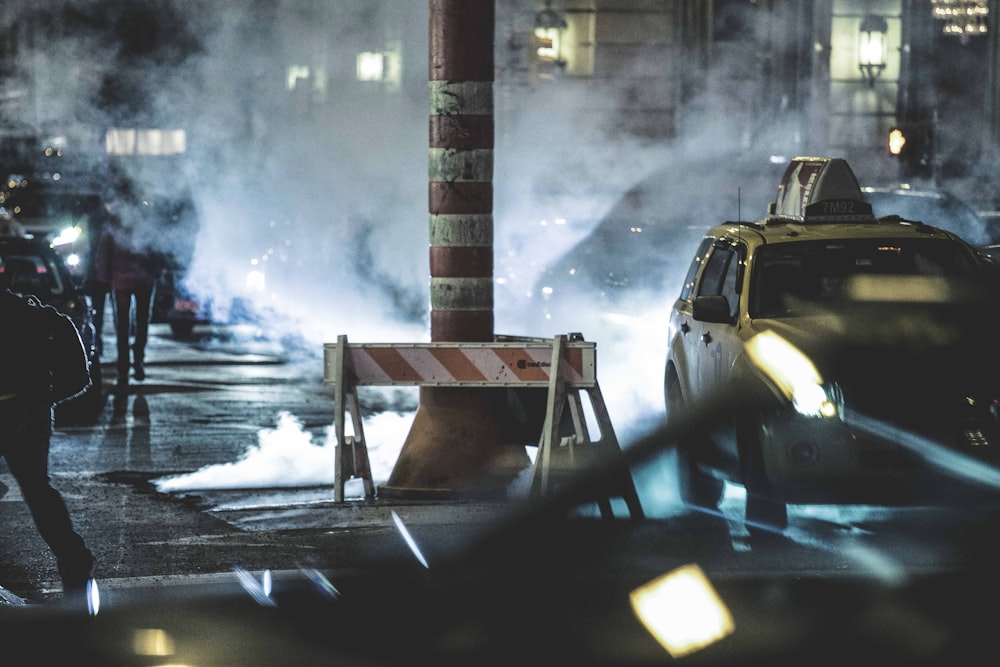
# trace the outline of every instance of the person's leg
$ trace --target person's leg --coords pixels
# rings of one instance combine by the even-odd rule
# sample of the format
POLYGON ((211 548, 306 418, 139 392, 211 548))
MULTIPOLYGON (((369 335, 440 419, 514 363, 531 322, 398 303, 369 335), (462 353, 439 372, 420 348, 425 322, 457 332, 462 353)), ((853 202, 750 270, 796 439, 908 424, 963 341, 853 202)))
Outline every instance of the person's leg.
POLYGON ((10 471, 17 482, 40 535, 55 555, 64 591, 79 591, 85 588, 87 582, 93 575, 94 558, 83 539, 75 530, 61 494, 51 486, 48 468, 48 460, 53 411, 46 407, 26 407, 13 403, 0 409, 0 416, 7 430, 4 436, 7 443, 4 454, 10 471))
POLYGON ((129 336, 130 323, 131 293, 126 290, 114 290, 113 296, 117 349, 117 360, 118 384, 123 386, 128 384, 128 375, 130 364, 129 357, 130 353, 129 336))
POLYGON ((135 317, 135 338, 133 350, 135 374, 136 380, 145 380, 144 361, 144 351, 148 341, 148 335, 155 285, 149 285, 147 288, 136 290, 135 317))
POLYGON ((95 329, 95 344, 98 360, 103 356, 103 339, 104 317, 106 306, 108 291, 103 285, 91 287, 90 293, 93 307, 93 322, 95 329))

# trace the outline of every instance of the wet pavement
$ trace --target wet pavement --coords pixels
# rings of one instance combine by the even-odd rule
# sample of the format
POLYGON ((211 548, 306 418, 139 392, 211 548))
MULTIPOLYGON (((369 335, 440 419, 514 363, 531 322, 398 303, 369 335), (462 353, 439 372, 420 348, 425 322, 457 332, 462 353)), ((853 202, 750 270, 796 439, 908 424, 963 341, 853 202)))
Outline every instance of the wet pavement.
MULTIPOLYGON (((257 444, 261 430, 274 429, 282 412, 292 413, 315 443, 322 443, 335 416, 331 388, 323 383, 322 348, 313 352, 258 339, 251 330, 227 330, 176 341, 163 325, 154 325, 147 356, 147 380, 117 389, 113 358, 102 359, 107 400, 100 418, 94 424, 58 426, 51 442, 50 471, 54 484, 63 494, 77 528, 94 552, 103 592, 123 591, 138 582, 178 583, 200 578, 234 578, 234 568, 282 570, 316 567, 352 567, 374 554, 387 555, 406 549, 392 520, 393 511, 423 536, 441 543, 452 539, 457 524, 484 525, 507 509, 507 502, 449 502, 354 499, 335 504, 332 485, 294 488, 202 490, 170 494, 160 493, 151 480, 235 462, 257 444)), ((0 483, 9 488, 0 500, 0 521, 7 537, 0 555, 0 604, 40 603, 60 598, 61 590, 53 558, 36 532, 13 478, 0 462, 0 483)))

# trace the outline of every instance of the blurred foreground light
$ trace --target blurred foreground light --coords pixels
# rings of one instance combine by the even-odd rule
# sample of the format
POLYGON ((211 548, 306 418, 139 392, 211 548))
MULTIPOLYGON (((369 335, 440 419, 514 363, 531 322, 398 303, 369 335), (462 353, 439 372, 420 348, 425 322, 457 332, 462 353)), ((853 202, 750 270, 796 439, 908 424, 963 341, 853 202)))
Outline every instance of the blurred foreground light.
POLYGON ((100 598, 99 587, 95 579, 91 579, 87 581, 86 592, 88 611, 89 616, 97 616, 100 610, 100 598))
POLYGON ((271 598, 272 582, 272 575, 269 569, 264 570, 259 581, 248 571, 240 567, 234 567, 233 570, 237 575, 240 584, 247 593, 260 605, 266 607, 272 607, 276 606, 275 600, 271 598))
POLYGON ((327 577, 317 570, 312 568, 302 569, 301 572, 315 585, 316 589, 326 597, 333 599, 339 598, 341 595, 339 591, 327 578, 327 577))
POLYGON ((392 510, 391 515, 397 529, 414 555, 424 568, 429 568, 429 565, 416 542, 402 520, 396 512, 392 510))
POLYGON ((60 230, 59 234, 51 240, 51 246, 59 246, 74 243, 82 234, 82 228, 79 226, 71 226, 60 230))
POLYGON ((175 650, 173 641, 171 637, 165 630, 157 628, 142 628, 134 630, 132 641, 134 655, 149 656, 168 656, 173 654, 175 650))
POLYGON ((695 652, 719 641, 734 631, 735 623, 728 609, 699 566, 692 564, 676 569, 630 592, 631 605, 636 616, 659 643, 676 659, 695 652))
POLYGON ((74 252, 66 257, 66 264, 71 267, 75 267, 80 265, 81 259, 79 255, 74 252))
POLYGON ((824 388, 822 378, 812 361, 796 347, 778 334, 772 331, 764 331, 750 339, 746 346, 747 354, 752 363, 765 373, 768 377, 787 399, 791 400, 797 412, 807 416, 834 417, 837 413, 836 406, 830 401, 824 388))

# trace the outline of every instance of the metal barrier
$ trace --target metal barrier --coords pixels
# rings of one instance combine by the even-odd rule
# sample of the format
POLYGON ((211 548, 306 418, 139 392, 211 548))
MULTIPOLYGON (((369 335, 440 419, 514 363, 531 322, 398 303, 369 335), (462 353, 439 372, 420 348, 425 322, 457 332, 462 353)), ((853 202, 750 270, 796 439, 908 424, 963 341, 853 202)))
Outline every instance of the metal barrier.
MULTIPOLYGON (((344 485, 351 477, 363 480, 365 498, 373 498, 375 494, 357 394, 358 386, 398 386, 547 388, 545 419, 532 474, 531 495, 550 493, 558 481, 559 473, 576 469, 592 454, 620 456, 621 452, 596 377, 596 343, 583 341, 581 334, 558 335, 552 339, 499 337, 493 342, 449 342, 402 344, 379 343, 349 344, 345 335, 338 336, 338 342, 324 345, 325 383, 335 386, 335 429, 336 439, 335 502, 344 501, 344 485), (591 439, 580 396, 581 390, 588 394, 600 434, 597 440, 591 439), (560 429, 567 406, 573 435, 560 437, 560 429), (346 436, 345 429, 349 411, 354 435, 346 436)), ((616 493, 624 500, 633 519, 643 514, 630 473, 625 468, 624 477, 616 493)), ((611 516, 610 498, 596 499, 603 515, 611 516)))

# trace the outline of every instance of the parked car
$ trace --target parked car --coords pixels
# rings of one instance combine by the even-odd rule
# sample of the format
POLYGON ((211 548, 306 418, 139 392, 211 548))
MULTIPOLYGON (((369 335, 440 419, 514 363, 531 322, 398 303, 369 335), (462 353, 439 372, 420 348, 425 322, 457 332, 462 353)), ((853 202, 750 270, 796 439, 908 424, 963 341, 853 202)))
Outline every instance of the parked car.
POLYGON ((96 346, 95 328, 92 319, 92 306, 80 283, 75 280, 64 259, 45 238, 29 236, 0 236, 0 288, 24 294, 33 294, 44 303, 69 316, 77 326, 90 362, 92 387, 80 396, 57 406, 56 411, 57 422, 91 421, 97 418, 103 409, 104 400, 101 367, 96 346))
POLYGON ((759 210, 765 203, 782 168, 759 155, 735 155, 722 157, 680 159, 648 174, 626 191, 596 223, 591 232, 543 270, 532 290, 533 331, 551 335, 573 331, 590 332, 610 320, 629 323, 652 307, 659 307, 664 290, 672 289, 675 278, 684 271, 690 252, 702 237, 705 220, 728 216, 739 217, 742 210, 759 210))
POLYGON ((152 308, 151 322, 168 324, 174 337, 181 338, 191 335, 196 325, 203 325, 212 323, 210 304, 189 293, 183 286, 177 284, 181 268, 176 266, 166 269, 157 281, 152 308))
POLYGON ((686 405, 717 392, 739 375, 764 374, 783 401, 781 409, 747 418, 734 414, 720 434, 690 439, 679 448, 681 489, 690 502, 713 507, 722 497, 724 481, 734 482, 747 488, 747 520, 782 526, 787 520, 787 503, 915 503, 941 490, 929 487, 917 461, 924 457, 955 456, 1000 463, 1000 356, 997 345, 996 290, 981 258, 963 238, 943 229, 893 216, 876 218, 847 163, 837 158, 799 158, 789 165, 767 217, 755 223, 729 222, 711 228, 697 248, 670 317, 664 387, 668 415, 682 415, 686 405))

